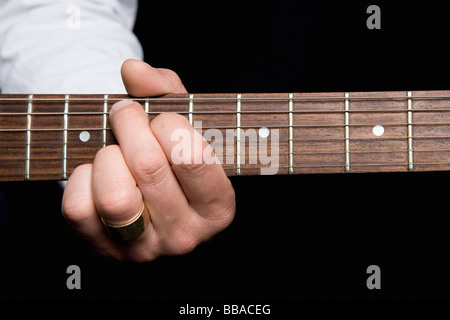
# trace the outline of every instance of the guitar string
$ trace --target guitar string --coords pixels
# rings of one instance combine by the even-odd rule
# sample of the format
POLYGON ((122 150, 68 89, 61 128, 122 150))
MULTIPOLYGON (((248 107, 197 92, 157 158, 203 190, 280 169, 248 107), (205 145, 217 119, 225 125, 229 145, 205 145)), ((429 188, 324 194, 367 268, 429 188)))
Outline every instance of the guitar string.
MULTIPOLYGON (((323 143, 329 142, 334 143, 344 143, 347 139, 351 142, 368 142, 366 141, 375 142, 385 142, 387 141, 392 142, 397 141, 406 143, 408 139, 419 140, 426 140, 431 139, 435 140, 440 139, 446 140, 450 139, 450 136, 418 136, 414 137, 391 137, 379 139, 380 138, 368 138, 364 137, 354 138, 332 138, 334 137, 326 138, 304 138, 284 139, 278 140, 278 144, 287 147, 288 142, 292 140, 298 144, 294 145, 294 149, 300 147, 310 147, 312 142, 323 143)), ((32 142, 29 144, 35 148, 41 147, 62 145, 62 141, 57 142, 47 142, 40 144, 36 142, 32 142)), ((79 148, 87 148, 87 142, 82 142, 79 140, 77 135, 77 139, 69 138, 69 146, 75 142, 79 143, 79 148)), ((446 148, 440 148, 436 149, 414 149, 414 151, 433 151, 446 150, 446 148)), ((24 147, 29 145, 21 139, 20 144, 15 144, 14 148, 24 147)), ((11 147, 9 145, 13 140, 12 139, 6 141, 5 145, 1 148, 11 147)), ((408 150, 398 149, 389 149, 388 151, 400 152, 408 150)), ((97 142, 101 140, 99 136, 97 141, 91 138, 91 141, 97 142)), ((374 148, 373 144, 367 148, 374 148)), ((1 139, 0 141, 0 146, 2 146, 1 139)), ((261 145, 258 142, 256 146, 261 145)), ((225 137, 222 141, 226 141, 225 137)), ((450 145, 450 141, 446 142, 450 145)), ((16 142, 19 142, 17 139, 16 142)))
MULTIPOLYGON (((183 97, 150 97, 140 98, 128 97, 132 100, 145 103, 170 102, 175 102, 194 103, 207 102, 211 103, 228 101, 233 103, 233 107, 239 101, 251 101, 270 102, 274 101, 310 103, 324 101, 337 101, 342 102, 354 100, 373 100, 371 101, 399 100, 406 103, 411 100, 443 100, 450 99, 450 96, 443 95, 441 96, 412 96, 408 95, 404 96, 338 96, 312 96, 257 97, 249 97, 241 96, 239 99, 235 94, 231 97, 195 97, 195 94, 193 99, 189 96, 183 97)), ((91 102, 102 102, 102 108, 105 101, 104 97, 94 98, 90 97, 82 98, 72 98, 66 99, 66 97, 56 98, 44 98, 34 97, 30 99, 28 97, 17 98, 13 97, 9 98, 1 97, 0 101, 35 103, 41 101, 46 102, 50 101, 55 102, 72 102, 76 101, 91 102)), ((331 109, 327 110, 294 110, 290 111, 278 110, 243 110, 239 113, 286 113, 309 112, 317 113, 330 112, 380 112, 379 110, 369 110, 365 109, 357 110, 340 110, 331 109)), ((217 114, 227 113, 236 114, 237 110, 227 111, 212 111, 208 110, 200 111, 196 108, 193 112, 181 111, 179 113, 204 114, 208 113, 217 114)), ((450 111, 450 109, 420 109, 414 108, 409 112, 426 111, 450 111)), ((105 102, 110 102, 123 100, 127 96, 115 97, 108 98, 105 102)), ((89 112, 77 113, 69 112, 68 115, 77 114, 96 114, 103 115, 105 112, 89 112)), ((391 109, 389 110, 382 110, 381 112, 401 112, 404 109, 391 109)), ((64 114, 63 112, 46 112, 47 115, 57 115, 64 114)), ((9 112, 2 115, 25 115, 25 113, 15 113, 9 112)), ((156 114, 170 110, 164 110, 157 112, 148 112, 156 114)), ((39 113, 31 113, 35 115, 39 113)))
MULTIPOLYGON (((323 137, 324 136, 311 135, 307 137, 307 133, 299 133, 296 135, 303 135, 303 138, 283 139, 279 140, 280 143, 287 142, 291 140, 295 142, 319 142, 340 141, 344 142, 345 140, 354 141, 378 141, 380 142, 389 140, 390 141, 394 140, 403 141, 409 139, 417 140, 432 139, 450 139, 450 135, 414 135, 410 137, 406 136, 406 134, 398 136, 389 136, 377 137, 365 136, 360 133, 355 137, 355 133, 350 138, 345 138, 343 132, 341 137, 337 136, 323 137)), ((70 133, 78 133, 83 131, 94 132, 102 132, 105 130, 112 136, 112 129, 109 127, 105 128, 57 128, 47 129, 41 128, 27 129, 23 128, 19 129, 0 128, 0 134, 3 133, 9 134, 14 133, 24 133, 28 132, 37 133, 55 133, 59 134, 66 131, 70 133)), ((326 125, 311 126, 307 125, 302 126, 292 126, 298 129, 310 129, 328 127, 332 126, 326 125)), ((222 133, 224 133, 218 129, 236 129, 236 127, 225 127, 216 126, 212 127, 203 127, 202 130, 217 129, 222 133)), ((287 130, 290 126, 268 126, 267 129, 282 129, 287 130)), ((373 124, 354 124, 348 126, 355 127, 373 127, 373 124)), ((397 126, 404 130, 408 124, 403 123, 399 124, 389 124, 389 126, 397 126)), ((248 129, 261 128, 260 126, 240 126, 240 130, 248 129)), ((426 123, 418 125, 430 125, 434 126, 439 125, 448 125, 448 123, 426 123)), ((332 127, 342 128, 347 126, 345 125, 336 125, 332 127)), ((10 142, 12 138, 8 135, 6 142, 10 142)))
MULTIPOLYGON (((407 163, 387 163, 383 164, 373 163, 366 163, 364 164, 352 164, 352 169, 354 170, 348 173, 357 172, 370 172, 370 168, 391 167, 400 172, 402 170, 407 171, 407 163), (367 168, 368 171, 358 171, 362 168, 367 168)), ((294 165, 293 168, 298 170, 294 174, 306 174, 310 172, 309 170, 320 169, 324 170, 328 168, 328 173, 337 172, 345 173, 345 164, 334 164, 332 165, 312 165, 304 166, 294 165), (335 169, 338 171, 331 171, 335 169)), ((420 163, 415 163, 415 172, 423 172, 428 170, 417 166, 428 166, 441 167, 440 170, 448 170, 444 166, 450 166, 450 162, 441 163, 429 162, 422 162, 420 163)), ((44 172, 32 172, 30 175, 35 178, 41 176, 46 177, 53 176, 57 178, 61 178, 61 172, 55 171, 54 173, 44 172)), ((258 170, 265 167, 261 166, 246 167, 245 165, 241 167, 241 175, 252 174, 253 170, 258 170)), ((236 176, 236 166, 223 166, 224 171, 230 176, 236 176)), ((24 174, 21 172, 13 174, 0 173, 0 177, 8 177, 12 178, 14 177, 23 178, 24 174)), ((287 175, 290 166, 277 166, 277 174, 283 174, 287 175)), ((67 176, 71 174, 71 168, 68 168, 67 176)), ((435 170, 439 170, 436 168, 430 169, 427 171, 435 170)), ((319 170, 317 173, 324 172, 319 170)))
MULTIPOLYGON (((238 100, 236 97, 208 98, 198 98, 194 99, 186 98, 138 98, 132 100, 146 102, 165 102, 169 101, 196 102, 202 101, 210 103, 220 101, 233 101, 232 110, 198 110, 198 106, 194 111, 190 112, 186 110, 178 111, 179 114, 191 114, 195 115, 208 114, 228 114, 235 115, 238 113, 234 107, 234 103, 240 100, 259 101, 300 101, 310 103, 322 100, 331 100, 344 102, 348 100, 393 100, 398 99, 406 103, 410 100, 449 99, 450 96, 419 96, 385 97, 371 97, 365 96, 363 97, 299 97, 289 98, 283 97, 263 98, 243 97, 238 100)), ((384 106, 380 106, 376 109, 353 109, 359 106, 353 105, 352 109, 348 110, 330 108, 328 109, 281 110, 272 109, 264 110, 239 110, 239 114, 292 114, 310 113, 314 114, 327 113, 394 113, 410 112, 414 113, 423 112, 449 112, 450 108, 415 108, 411 109, 401 108, 393 108, 384 109, 384 106)), ((98 111, 76 112, 70 112, 66 113, 62 112, 1 112, 0 116, 47 116, 62 115, 85 116, 110 114, 108 112, 98 111)), ((21 101, 25 102, 48 101, 66 102, 66 99, 42 99, 36 98, 32 100, 21 98, 0 98, 0 101, 21 101)), ((83 98, 79 99, 73 98, 68 101, 86 101, 84 102, 100 101, 104 102, 104 99, 83 98)), ((147 115, 154 115, 170 111, 177 111, 175 110, 162 110, 160 111, 149 111, 147 115)), ((109 102, 122 99, 113 99, 108 99, 109 102)), ((336 106, 335 107, 342 108, 342 106, 336 106)))
MULTIPOLYGON (((341 164, 336 164, 337 160, 332 156, 344 156, 346 152, 336 151, 316 151, 302 152, 294 151, 293 154, 297 164, 292 167, 295 168, 310 168, 345 167, 345 162, 343 158, 339 160, 343 163, 341 164), (320 157, 317 162, 322 161, 324 156, 328 155, 332 159, 327 160, 335 163, 330 164, 324 164, 316 165, 310 164, 298 165, 302 158, 298 159, 298 156, 309 156, 307 155, 320 157)), ((356 167, 367 166, 377 167, 382 166, 408 166, 408 161, 405 154, 408 152, 406 145, 404 149, 382 150, 354 150, 349 153, 355 155, 374 154, 384 154, 401 153, 403 156, 403 162, 387 162, 384 158, 383 162, 363 163, 352 161, 352 168, 356 167)), ((450 152, 450 149, 415 149, 417 159, 417 153, 423 153, 450 152)), ((436 165, 440 166, 445 165, 450 165, 450 162, 422 162, 419 160, 413 161, 414 165, 436 165)), ((89 156, 77 156, 76 155, 68 157, 70 162, 79 160, 83 162, 93 158, 93 155, 89 156)), ((226 151, 224 155, 222 152, 222 163, 225 169, 229 169, 229 165, 223 160, 227 158, 226 151)), ((283 161, 287 163, 286 157, 289 155, 289 152, 283 151, 279 155, 283 161)), ((242 168, 254 166, 250 163, 246 163, 245 159, 250 159, 252 156, 247 156, 242 163, 242 168)), ((49 159, 39 159, 39 161, 48 161, 46 162, 62 161, 61 157, 49 159)), ((72 146, 68 152, 76 152, 77 149, 86 150, 85 146, 82 145, 77 148, 72 146)), ((252 149, 256 148, 259 144, 248 144, 247 147, 249 151, 245 153, 248 155, 252 149)), ((20 157, 8 162, 18 162, 25 161, 26 157, 20 157)), ((47 144, 42 147, 51 147, 51 145, 47 144)), ((98 147, 92 152, 94 153, 99 149, 98 147)), ((288 167, 290 166, 279 166, 279 168, 288 167)), ((395 161, 401 161, 397 158, 394 158, 395 161)), ((237 167, 233 164, 232 169, 237 167)), ((61 146, 61 144, 59 143, 55 145, 61 146)), ((423 160, 427 159, 425 155, 423 160)), ((37 145, 33 145, 33 147, 37 147, 37 145)))
MULTIPOLYGON (((347 124, 301 124, 289 126, 290 125, 242 125, 238 127, 241 129, 258 129, 262 128, 273 129, 287 129, 292 128, 297 129, 332 128, 355 127, 373 127, 375 122, 373 119, 371 123, 354 123, 346 125, 347 124)), ((111 127, 86 127, 64 128, 33 128, 29 129, 23 128, 4 128, 0 127, 0 132, 25 132, 29 131, 34 132, 43 132, 66 131, 104 131, 102 130, 112 131, 111 127)), ((404 127, 410 125, 417 127, 422 126, 449 126, 450 122, 416 122, 412 124, 405 122, 392 122, 388 123, 382 123, 382 127, 404 127)), ((223 125, 213 126, 203 126, 202 124, 201 129, 206 130, 211 129, 226 130, 231 129, 237 130, 237 126, 227 126, 223 125)), ((195 127, 196 129, 200 129, 199 127, 195 127)))
MULTIPOLYGON (((320 156, 323 161, 323 156, 329 155, 330 158, 334 156, 342 156, 347 153, 344 151, 299 151, 297 150, 303 146, 297 144, 292 152, 288 151, 286 145, 279 148, 283 150, 277 154, 282 158, 286 157, 291 153, 295 156, 320 156)), ((370 150, 366 150, 359 148, 356 150, 350 150, 350 154, 358 155, 371 154, 400 154, 405 157, 404 161, 408 162, 405 154, 409 151, 406 145, 405 139, 399 139, 398 140, 405 143, 404 148, 395 147, 391 149, 383 150, 376 150, 372 145, 370 150)), ((47 143, 31 143, 31 150, 40 148, 44 149, 49 148, 58 153, 62 150, 62 142, 47 143)), ((450 148, 439 148, 435 149, 414 149, 414 153, 441 153, 450 152, 450 148)), ((77 146, 74 146, 72 141, 68 151, 70 153, 76 153, 79 149, 84 151, 88 148, 85 143, 81 143, 77 146)), ((251 150, 256 150, 261 145, 249 142, 245 144, 245 150, 248 149, 249 151, 244 153, 250 158, 251 150)), ((79 159, 91 158, 100 148, 99 146, 89 146, 93 154, 86 156, 79 156, 79 159)), ((226 158, 227 156, 226 152, 227 148, 234 148, 235 144, 222 147, 222 158, 226 158)), ((16 157, 12 160, 7 158, 2 160, 17 161, 22 161, 28 159, 25 157, 16 157)), ((24 143, 15 146, 13 149, 20 149, 28 145, 24 143)), ((63 157, 59 156, 46 160, 59 160, 63 157)), ((73 159, 77 159, 77 156, 71 156, 67 158, 73 159)), ((16 155, 18 153, 22 155, 25 152, 15 151, 16 155)), ((288 140, 284 140, 280 142, 287 144, 288 140)), ((364 141, 368 139, 359 139, 359 141, 364 141)), ((100 141, 96 141, 96 145, 100 143, 100 141)), ((335 147, 341 147, 338 143, 335 147)), ((117 143, 108 143, 112 145, 117 143)), ((35 151, 39 153, 43 151, 35 151)), ((50 152, 47 152, 47 157, 50 152)), ((340 142, 343 139, 339 139, 340 142)))
MULTIPOLYGON (((434 100, 432 99, 441 100, 450 99, 450 95, 439 95, 435 96, 427 95, 415 95, 410 96, 406 95, 398 96, 379 96, 359 95, 353 96, 351 91, 349 97, 345 97, 342 91, 342 95, 336 96, 295 96, 291 98, 287 96, 279 97, 246 97, 244 92, 240 98, 236 98, 236 93, 229 97, 198 97, 198 95, 209 95, 207 94, 194 94, 194 98, 187 97, 145 97, 139 98, 126 96, 114 97, 110 97, 106 100, 109 102, 127 99, 139 102, 170 102, 221 102, 226 101, 230 102, 245 101, 261 101, 265 102, 278 101, 283 101, 287 102, 291 100, 296 101, 302 101, 307 102, 325 100, 337 101, 356 100, 434 100)), ((97 98, 85 97, 80 98, 74 97, 70 97, 67 99, 63 96, 59 98, 44 97, 40 98, 35 96, 31 99, 28 98, 28 95, 20 98, 14 97, 0 97, 0 101, 23 102, 36 102, 41 101, 45 102, 49 101, 56 102, 76 101, 91 102, 105 102, 103 95, 97 98)), ((270 93, 267 95, 281 95, 274 93, 270 93)), ((257 94, 247 94, 250 95, 259 95, 257 94)))
MULTIPOLYGON (((216 115, 223 114, 227 115, 246 114, 281 114, 287 115, 291 113, 296 114, 311 114, 334 113, 338 114, 353 113, 373 113, 377 114, 384 113, 406 113, 410 112, 414 113, 418 113, 422 112, 426 113, 439 112, 450 112, 450 108, 431 108, 399 109, 383 109, 383 106, 379 106, 378 109, 357 109, 359 110, 352 109, 348 110, 338 109, 316 109, 294 110, 291 111, 270 109, 266 110, 242 110, 238 112, 235 110, 222 110, 218 111, 208 110, 195 110, 191 112, 187 111, 168 110, 154 111, 147 112, 148 116, 157 115, 166 112, 175 112, 181 115, 187 115, 191 114, 196 115, 209 114, 216 115)), ((0 112, 0 117, 7 116, 61 116, 65 115, 72 116, 98 116, 109 115, 109 112, 98 111, 78 112, 47 112, 0 112)))
MULTIPOLYGON (((304 130, 312 130, 320 128, 340 128, 351 127, 355 128, 362 127, 373 127, 376 122, 372 120, 372 123, 353 123, 348 125, 342 124, 303 124, 288 126, 290 125, 270 125, 266 126, 262 125, 241 125, 239 128, 243 130, 250 129, 257 129, 261 128, 286 130, 290 128, 304 130)), ((105 131, 109 132, 112 130, 109 126, 105 128, 101 127, 88 127, 66 128, 33 128, 29 129, 23 128, 0 128, 0 133, 41 132, 45 133, 50 132, 62 132, 66 131, 70 132, 89 131, 105 131)), ((450 122, 440 122, 417 122, 413 124, 404 122, 383 123, 383 127, 399 127, 404 130, 405 130, 407 126, 411 125, 415 127, 426 126, 445 126, 450 125, 450 122)), ((442 135, 435 135, 419 136, 415 135, 411 137, 406 137, 406 133, 405 136, 364 137, 365 140, 374 139, 378 140, 397 139, 403 139, 410 138, 415 139, 438 138, 450 138, 450 136, 442 135)), ((238 129, 235 126, 203 126, 200 128, 204 130, 215 129, 221 130, 238 129)), ((328 138, 314 138, 314 140, 329 140, 334 138, 330 137, 328 138)), ((307 134, 307 132, 297 133, 303 135, 307 134)), ((334 139, 341 140, 345 138, 335 138, 334 139)), ((299 141, 299 139, 294 139, 294 141, 299 141)), ((349 139, 355 139, 354 137, 349 139)))

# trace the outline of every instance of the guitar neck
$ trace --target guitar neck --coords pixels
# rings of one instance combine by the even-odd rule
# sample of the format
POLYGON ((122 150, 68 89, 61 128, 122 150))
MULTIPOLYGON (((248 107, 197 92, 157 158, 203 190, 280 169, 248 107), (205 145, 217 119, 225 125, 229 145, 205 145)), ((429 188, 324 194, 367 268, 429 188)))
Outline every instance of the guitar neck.
MULTIPOLYGON (((404 91, 400 92, 353 92, 274 94, 174 94, 153 98, 133 98, 141 104, 151 119, 163 112, 175 112, 185 116, 212 146, 227 175, 338 173, 432 171, 450 170, 450 91, 404 91)), ((109 125, 108 112, 115 102, 130 97, 123 95, 0 95, 0 180, 66 180, 78 165, 92 162, 97 151, 104 146, 117 143, 109 125)))

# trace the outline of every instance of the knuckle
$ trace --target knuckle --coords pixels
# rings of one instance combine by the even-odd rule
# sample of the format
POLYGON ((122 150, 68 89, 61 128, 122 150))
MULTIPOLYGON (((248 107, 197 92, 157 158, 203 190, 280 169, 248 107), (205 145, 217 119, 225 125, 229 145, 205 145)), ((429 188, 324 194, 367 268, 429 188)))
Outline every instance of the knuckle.
POLYGON ((151 154, 142 154, 137 156, 134 160, 133 167, 135 172, 137 176, 141 178, 145 184, 155 186, 159 184, 165 180, 170 172, 170 168, 167 163, 165 159, 159 155, 151 154))
POLYGON ((131 256, 126 257, 124 260, 128 260, 139 263, 151 262, 155 260, 160 256, 152 251, 144 250, 138 253, 131 256))
POLYGON ((204 162, 200 162, 194 161, 197 159, 195 155, 193 153, 191 161, 187 163, 183 162, 181 162, 178 166, 177 164, 176 170, 181 170, 193 177, 202 176, 207 169, 208 167, 208 164, 204 162))
POLYGON ((212 222, 215 228, 219 231, 224 229, 230 225, 234 219, 235 215, 235 208, 234 206, 230 206, 228 207, 222 208, 218 210, 217 209, 213 215, 214 217, 212 222))
POLYGON ((188 241, 185 239, 180 239, 176 244, 176 246, 173 246, 172 249, 172 253, 175 255, 184 255, 189 253, 193 251, 197 245, 196 246, 196 242, 192 241, 188 241))
POLYGON ((64 199, 62 206, 62 213, 65 219, 71 223, 77 225, 81 224, 89 218, 91 214, 91 207, 84 202, 78 200, 72 199, 64 199))
POLYGON ((209 163, 206 162, 203 156, 203 148, 199 147, 194 147, 190 149, 190 153, 182 158, 176 166, 177 170, 180 170, 192 177, 197 177, 202 175, 210 168, 209 163))
POLYGON ((234 220, 236 208, 234 190, 231 191, 219 201, 216 201, 209 203, 209 214, 205 217, 209 226, 217 232, 222 230, 229 226, 232 222, 234 220))
POLYGON ((233 206, 234 207, 230 208, 224 212, 225 213, 220 216, 221 217, 220 222, 221 220, 221 229, 224 229, 230 225, 234 219, 235 215, 235 207, 233 206))
POLYGON ((134 201, 135 193, 125 188, 122 188, 119 183, 112 186, 107 186, 105 185, 98 197, 96 205, 97 205, 100 211, 109 213, 115 215, 127 214, 130 209, 130 204, 134 201))
POLYGON ((181 230, 173 231, 171 235, 167 240, 167 245, 169 254, 176 255, 182 255, 187 254, 191 252, 196 248, 199 243, 199 239, 195 236, 194 236, 192 232, 188 232, 181 230))
POLYGON ((177 146, 172 146, 170 153, 170 162, 178 168, 176 169, 191 173, 195 176, 202 174, 207 167, 206 164, 216 164, 215 160, 207 162, 204 156, 205 151, 211 151, 211 148, 199 133, 192 129, 187 129, 190 125, 185 117, 175 113, 167 112, 157 116, 151 123, 152 130, 157 133, 169 135, 171 136, 172 141, 177 141, 177 146), (171 128, 170 130, 166 130, 167 124, 170 124, 171 128))
POLYGON ((94 249, 96 252, 105 257, 110 257, 114 258, 118 260, 122 260, 122 258, 119 251, 118 253, 114 244, 110 239, 106 238, 105 240, 101 241, 94 242, 94 240, 92 239, 88 239, 89 242, 90 240, 91 245, 94 249))
POLYGON ((162 255, 159 246, 159 240, 155 238, 150 237, 143 235, 134 240, 123 248, 122 246, 121 250, 122 255, 121 260, 127 261, 140 262, 138 263, 154 261, 162 255))

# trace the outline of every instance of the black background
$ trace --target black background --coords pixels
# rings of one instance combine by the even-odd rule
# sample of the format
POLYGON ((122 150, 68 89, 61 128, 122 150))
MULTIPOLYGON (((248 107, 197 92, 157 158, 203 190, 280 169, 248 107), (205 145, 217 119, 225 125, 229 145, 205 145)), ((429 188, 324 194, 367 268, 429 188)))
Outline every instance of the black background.
MULTIPOLYGON (((449 173, 364 174, 232 177, 237 197, 236 219, 229 228, 190 254, 180 257, 168 257, 146 264, 120 263, 91 254, 84 243, 66 225, 60 214, 60 192, 54 183, 13 183, 1 185, 6 197, 12 199, 19 193, 22 200, 9 201, 11 227, 3 232, 0 283, 0 298, 178 299, 180 304, 191 299, 252 299, 259 302, 265 299, 394 299, 450 298, 449 254, 450 238, 448 199, 449 173), (66 287, 66 268, 73 263, 81 267, 82 289, 70 291, 66 287), (367 290, 367 267, 374 264, 381 268, 381 290, 367 290), (23 199, 25 192, 33 196, 23 199)), ((398 1, 384 2, 354 1, 273 1, 268 3, 235 1, 184 1, 180 3, 157 1, 141 1, 135 31, 144 46, 145 60, 153 66, 169 68, 177 72, 191 93, 222 92, 283 92, 450 89, 449 41, 450 21, 444 3, 398 1), (368 30, 366 9, 372 3, 381 7, 381 30, 368 30)))

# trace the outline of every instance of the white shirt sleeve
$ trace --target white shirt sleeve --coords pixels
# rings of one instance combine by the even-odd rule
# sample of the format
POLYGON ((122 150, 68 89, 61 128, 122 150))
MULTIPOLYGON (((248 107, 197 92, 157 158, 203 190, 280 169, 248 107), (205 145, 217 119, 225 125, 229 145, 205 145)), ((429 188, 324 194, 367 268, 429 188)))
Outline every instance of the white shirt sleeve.
POLYGON ((128 58, 143 59, 142 47, 132 31, 137 10, 137 0, 0 0, 0 88, 2 93, 20 93, 24 94, 55 93, 63 94, 86 93, 98 93, 102 94, 126 92, 121 80, 120 69, 122 62, 128 58))

